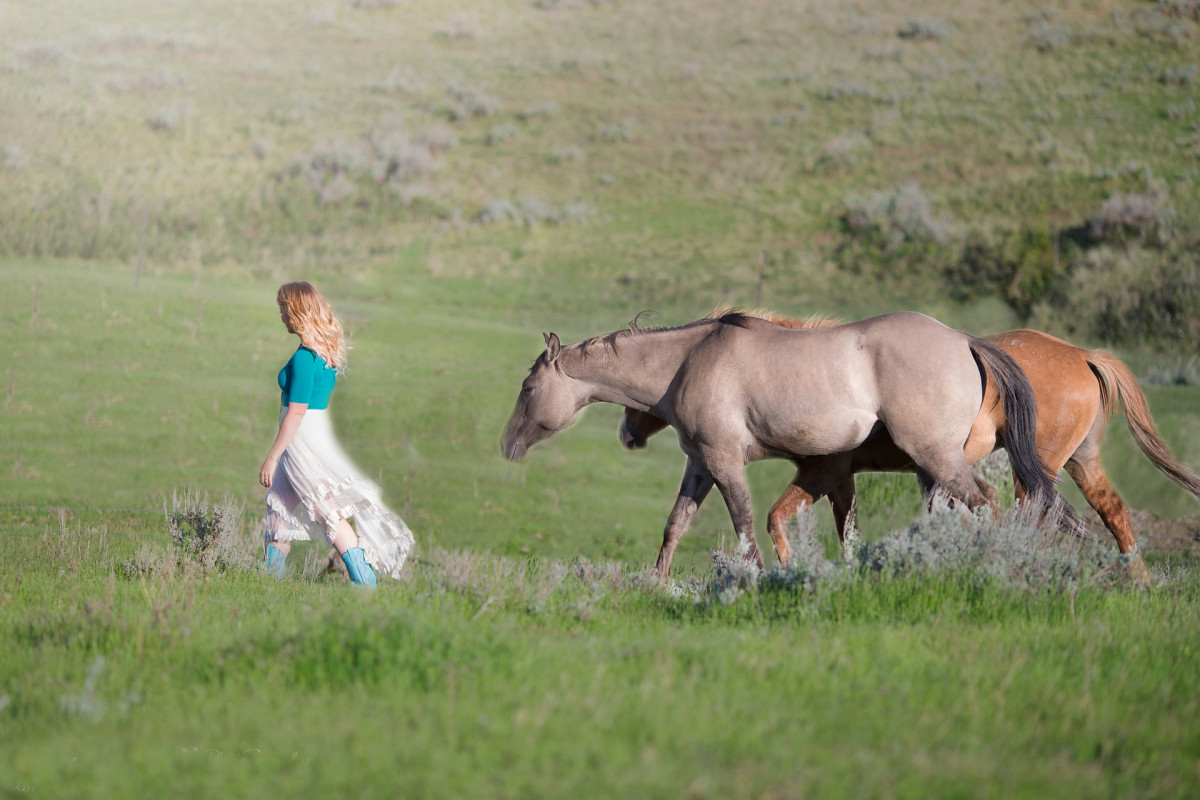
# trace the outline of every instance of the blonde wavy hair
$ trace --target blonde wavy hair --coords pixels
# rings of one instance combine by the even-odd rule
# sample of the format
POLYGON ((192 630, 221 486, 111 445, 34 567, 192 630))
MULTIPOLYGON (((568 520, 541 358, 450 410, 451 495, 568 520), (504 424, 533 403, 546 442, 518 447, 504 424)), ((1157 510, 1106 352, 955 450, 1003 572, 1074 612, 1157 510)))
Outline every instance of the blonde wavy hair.
POLYGON ((346 368, 348 350, 342 326, 335 316, 331 307, 315 286, 305 280, 283 284, 277 292, 276 301, 281 312, 285 313, 291 331, 299 336, 302 344, 317 353, 327 364, 340 372, 346 368))

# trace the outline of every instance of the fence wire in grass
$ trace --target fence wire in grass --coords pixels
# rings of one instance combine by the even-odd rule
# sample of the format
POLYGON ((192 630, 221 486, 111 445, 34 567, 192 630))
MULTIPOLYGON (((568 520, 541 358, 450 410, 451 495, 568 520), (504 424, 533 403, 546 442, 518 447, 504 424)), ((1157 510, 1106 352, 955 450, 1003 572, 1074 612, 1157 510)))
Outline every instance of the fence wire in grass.
MULTIPOLYGON (((117 507, 8 505, 0 505, 0 519, 5 527, 0 528, 0 536, 41 536, 52 530, 60 534, 69 524, 76 525, 89 524, 92 519, 119 516, 143 521, 158 517, 162 513, 161 509, 137 507, 117 507)), ((116 537, 139 538, 145 535, 142 531, 109 531, 110 535, 116 537)))
POLYGON ((479 552, 434 548, 417 559, 409 574, 425 595, 460 597, 477 606, 476 616, 503 608, 523 611, 528 614, 563 613, 584 621, 588 620, 600 609, 614 603, 619 596, 639 592, 654 593, 667 587, 651 569, 632 569, 619 562, 594 562, 583 556, 570 561, 534 559, 513 559, 479 552))

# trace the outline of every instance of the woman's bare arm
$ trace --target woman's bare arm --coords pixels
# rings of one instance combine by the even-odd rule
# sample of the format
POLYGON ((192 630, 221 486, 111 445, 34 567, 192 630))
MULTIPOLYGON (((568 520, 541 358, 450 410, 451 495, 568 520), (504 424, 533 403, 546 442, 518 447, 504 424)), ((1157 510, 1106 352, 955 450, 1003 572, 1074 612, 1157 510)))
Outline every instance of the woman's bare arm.
POLYGON ((275 440, 260 469, 260 483, 266 487, 270 488, 279 459, 290 444, 296 433, 308 408, 308 403, 289 403, 287 412, 281 423, 275 440))

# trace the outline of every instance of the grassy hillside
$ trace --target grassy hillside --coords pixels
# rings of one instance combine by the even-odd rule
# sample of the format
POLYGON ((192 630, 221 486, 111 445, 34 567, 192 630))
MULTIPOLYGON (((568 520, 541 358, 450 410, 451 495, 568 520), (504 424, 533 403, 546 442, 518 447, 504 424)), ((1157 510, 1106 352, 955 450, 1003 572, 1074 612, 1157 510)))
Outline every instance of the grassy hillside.
POLYGON ((1194 6, 1182 2, 1026 3, 727 3, 481 2, 442 4, 410 0, 394 3, 202 3, 179 9, 143 2, 6 4, 0 46, 8 55, 0 86, 8 112, 0 126, 6 173, 0 253, 134 259, 141 250, 153 269, 192 270, 211 267, 266 276, 318 271, 357 277, 396 273, 397 261, 434 275, 537 284, 545 276, 585 279, 612 301, 656 306, 673 299, 708 306, 718 296, 868 309, 885 305, 828 273, 828 248, 852 199, 917 183, 931 202, 933 218, 964 231, 1010 226, 1060 230, 1086 224, 1114 192, 1143 193, 1151 181, 1164 180, 1176 227, 1196 228, 1197 128, 1194 6), (545 243, 541 230, 560 226, 571 235, 545 243))

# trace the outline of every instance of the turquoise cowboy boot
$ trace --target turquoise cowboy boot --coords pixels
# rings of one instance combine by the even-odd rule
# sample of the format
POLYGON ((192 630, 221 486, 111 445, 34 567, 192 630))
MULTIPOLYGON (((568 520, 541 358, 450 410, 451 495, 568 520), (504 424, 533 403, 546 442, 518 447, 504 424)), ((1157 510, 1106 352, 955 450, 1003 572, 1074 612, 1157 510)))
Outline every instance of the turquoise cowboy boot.
POLYGON ((350 577, 354 584, 372 588, 377 586, 377 577, 372 567, 366 562, 364 550, 360 547, 348 549, 342 556, 350 577))
POLYGON ((264 560, 266 572, 276 579, 281 579, 284 577, 287 554, 278 548, 273 544, 268 544, 266 548, 264 560))

